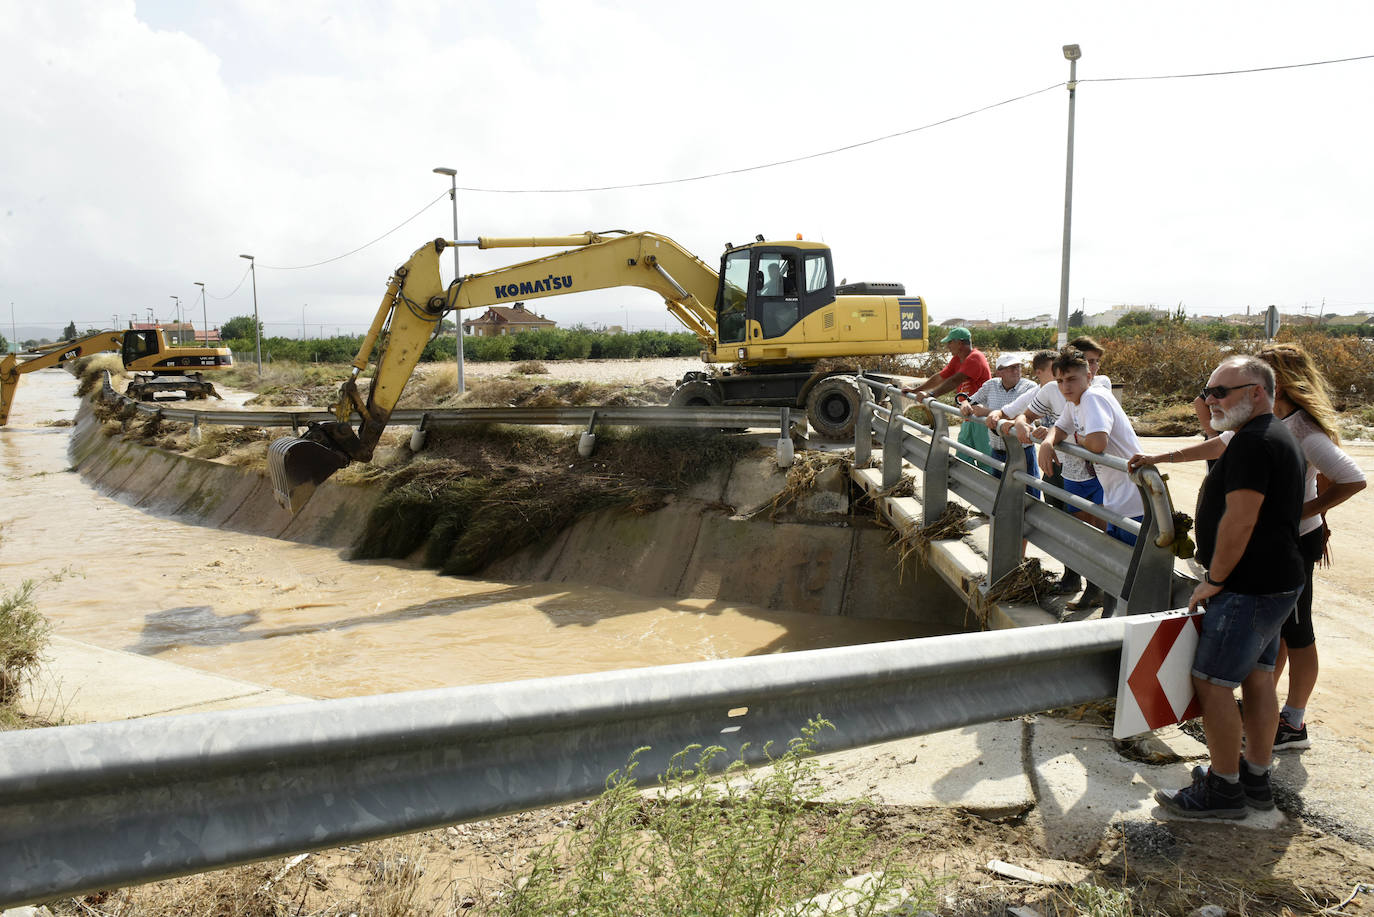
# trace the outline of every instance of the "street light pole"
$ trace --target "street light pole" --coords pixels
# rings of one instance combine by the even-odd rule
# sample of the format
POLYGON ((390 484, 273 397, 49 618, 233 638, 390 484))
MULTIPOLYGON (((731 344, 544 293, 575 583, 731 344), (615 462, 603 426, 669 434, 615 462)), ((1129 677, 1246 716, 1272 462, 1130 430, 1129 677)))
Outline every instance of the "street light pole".
POLYGON ((306 311, 308 304, 303 304, 302 309, 302 341, 306 340, 308 336, 306 328, 306 311))
MULTIPOLYGON (((457 388, 460 395, 465 392, 464 368, 464 352, 461 316, 460 310, 454 309, 454 317, 456 344, 457 388)), ((449 176, 451 180, 451 188, 450 195, 452 203, 453 225, 453 240, 456 244, 458 238, 458 222, 456 200, 456 170, 449 168, 439 167, 432 170, 436 173, 449 176)), ((453 248, 454 270, 454 279, 456 283, 459 278, 459 247, 455 244, 453 248)))
POLYGON ((254 307, 255 352, 259 379, 261 379, 262 373, 261 340, 261 324, 259 319, 258 304, 256 289, 255 256, 248 254, 241 254, 240 257, 250 261, 250 271, 252 275, 252 283, 254 307))
POLYGON ((174 313, 174 320, 173 327, 176 331, 176 345, 181 345, 180 318, 180 305, 179 296, 174 295, 170 295, 169 298, 173 298, 175 302, 174 313))
POLYGON ((201 288, 202 305, 203 309, 204 342, 206 347, 210 347, 208 319, 208 313, 206 307, 206 299, 205 286, 204 282, 193 282, 201 288))
POLYGON ((1068 345, 1068 293, 1070 264, 1073 162, 1076 84, 1076 62, 1081 56, 1081 48, 1076 44, 1062 46, 1064 55, 1070 63, 1070 75, 1067 85, 1069 97, 1065 195, 1059 313, 1057 346, 1062 349, 1068 345))

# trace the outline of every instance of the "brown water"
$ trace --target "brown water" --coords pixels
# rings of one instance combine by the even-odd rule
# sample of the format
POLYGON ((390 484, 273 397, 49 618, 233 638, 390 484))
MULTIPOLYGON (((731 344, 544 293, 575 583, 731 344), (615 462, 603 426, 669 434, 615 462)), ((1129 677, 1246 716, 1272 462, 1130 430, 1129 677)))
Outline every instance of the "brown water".
POLYGON ((191 525, 139 511, 93 491, 70 467, 66 449, 71 430, 50 423, 76 417, 75 380, 59 369, 25 375, 8 427, 0 429, 0 586, 64 574, 40 587, 37 601, 58 634, 109 648, 127 650, 307 695, 334 697, 568 674, 924 636, 918 625, 786 613, 701 599, 667 600, 601 588, 507 583, 441 576, 395 563, 346 561, 337 551, 191 525))

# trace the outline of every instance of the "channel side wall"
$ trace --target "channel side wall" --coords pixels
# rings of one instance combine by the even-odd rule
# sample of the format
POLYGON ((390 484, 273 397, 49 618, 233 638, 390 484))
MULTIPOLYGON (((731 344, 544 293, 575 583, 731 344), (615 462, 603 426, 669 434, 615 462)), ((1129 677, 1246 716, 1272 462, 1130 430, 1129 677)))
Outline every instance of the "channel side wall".
MULTIPOLYGON (((641 594, 679 598, 704 598, 812 614, 905 620, 948 632, 968 629, 967 598, 952 591, 934 568, 913 561, 900 566, 883 529, 851 523, 846 484, 837 473, 829 488, 789 510, 796 521, 770 521, 768 511, 787 479, 770 456, 722 469, 654 513, 608 510, 585 516, 569 527, 490 565, 480 575, 485 579, 601 585, 641 594)), ((383 488, 326 481, 295 518, 276 504, 266 472, 191 457, 106 435, 90 404, 82 403, 69 449, 74 467, 96 490, 137 508, 207 526, 343 549, 352 548, 383 488)))

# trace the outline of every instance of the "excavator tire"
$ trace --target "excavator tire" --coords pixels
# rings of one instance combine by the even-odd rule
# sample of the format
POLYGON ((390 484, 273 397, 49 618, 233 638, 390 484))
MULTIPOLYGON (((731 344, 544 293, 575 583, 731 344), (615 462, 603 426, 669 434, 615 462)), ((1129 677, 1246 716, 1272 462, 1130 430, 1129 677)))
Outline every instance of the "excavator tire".
POLYGON ((724 401, 723 396, 718 386, 708 381, 702 380, 690 380, 679 385, 670 398, 669 407, 714 406, 722 405, 724 401))
POLYGON ((806 406, 808 420, 812 428, 823 438, 833 440, 852 439, 862 398, 858 385, 852 376, 837 375, 824 378, 814 385, 807 396, 806 406))

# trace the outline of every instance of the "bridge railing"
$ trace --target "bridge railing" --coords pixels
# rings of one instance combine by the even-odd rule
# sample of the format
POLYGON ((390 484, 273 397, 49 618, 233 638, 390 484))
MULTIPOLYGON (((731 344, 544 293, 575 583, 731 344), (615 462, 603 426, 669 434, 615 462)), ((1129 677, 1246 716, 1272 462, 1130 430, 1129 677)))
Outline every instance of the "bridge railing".
MULTIPOLYGON (((1022 443, 1004 426, 1000 436, 1007 459, 1000 461, 952 438, 948 420, 958 409, 930 398, 925 403, 934 423, 928 426, 904 416, 904 406, 911 402, 899 388, 860 376, 863 397, 856 426, 855 467, 867 467, 876 447, 881 450, 884 489, 896 485, 903 475, 903 461, 920 471, 918 492, 925 520, 934 520, 946 507, 951 493, 989 517, 988 575, 982 588, 986 590, 1021 563, 1024 538, 1121 600, 1116 612, 1131 614, 1166 610, 1177 606, 1173 510, 1167 487, 1154 466, 1129 473, 1141 492, 1144 514, 1139 523, 1028 474, 1022 443), (1028 485, 1137 536, 1136 545, 1129 545, 1025 492, 1028 485)), ((1100 466, 1128 472, 1124 459, 1094 453, 1068 442, 1055 448, 1100 466)))

